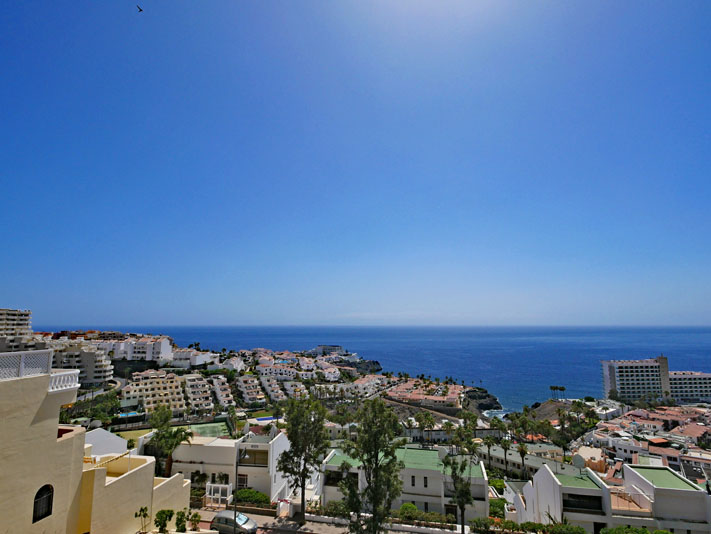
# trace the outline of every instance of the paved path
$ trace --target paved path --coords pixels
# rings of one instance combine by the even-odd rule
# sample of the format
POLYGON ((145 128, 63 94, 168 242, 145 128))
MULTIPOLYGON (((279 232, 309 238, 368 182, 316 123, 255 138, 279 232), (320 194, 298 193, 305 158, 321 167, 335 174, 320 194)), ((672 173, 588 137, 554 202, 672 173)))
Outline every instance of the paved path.
MULTIPOLYGON (((316 522, 308 522, 302 526, 290 519, 281 518, 277 518, 252 514, 248 514, 250 518, 255 520, 259 526, 258 534, 298 533, 299 534, 342 534, 347 531, 347 527, 316 522)), ((198 510, 202 517, 200 527, 208 530, 211 520, 217 512, 209 510, 198 510)))

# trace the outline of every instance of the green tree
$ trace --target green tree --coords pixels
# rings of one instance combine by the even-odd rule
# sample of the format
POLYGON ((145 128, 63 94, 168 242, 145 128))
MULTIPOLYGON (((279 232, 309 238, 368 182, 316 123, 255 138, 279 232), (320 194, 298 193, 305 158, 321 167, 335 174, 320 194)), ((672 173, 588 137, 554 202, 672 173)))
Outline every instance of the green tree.
MULTIPOLYGON (((399 431, 398 417, 380 398, 364 401, 357 413, 356 419, 359 424, 359 431, 353 439, 344 443, 344 452, 357 462, 365 480, 365 487, 360 489, 357 477, 345 476, 340 486, 347 509, 352 513, 349 525, 349 532, 353 534, 378 534, 385 531, 383 527, 389 515, 393 500, 400 496, 402 485, 399 475, 404 466, 397 458, 397 448, 405 443, 395 439, 399 431)), ((348 461, 341 466, 346 475, 351 467, 348 461)))
POLYGON ((525 457, 528 453, 528 449, 526 443, 519 443, 517 447, 517 451, 521 458, 521 463, 522 467, 521 470, 521 474, 522 478, 526 478, 525 463, 525 457))
POLYGON ((312 473, 320 467, 320 461, 327 452, 329 444, 328 434, 325 427, 326 415, 326 409, 318 400, 307 398, 303 399, 290 399, 286 407, 287 433, 291 447, 282 453, 278 460, 277 469, 288 478, 291 485, 300 489, 301 493, 301 511, 300 520, 301 524, 305 524, 306 501, 306 485, 312 473))
POLYGON ((449 476, 451 481, 452 495, 449 502, 453 504, 459 509, 460 514, 461 534, 465 533, 465 513, 466 507, 474 502, 473 497, 471 493, 469 472, 471 464, 471 460, 463 456, 446 456, 443 461, 445 471, 449 476))
POLYGON ((157 512, 154 521, 155 526, 156 526, 161 534, 167 534, 168 530, 167 529, 168 524, 173 517, 174 513, 173 510, 168 509, 164 509, 157 512))
POLYGON ((147 530, 150 521, 150 517, 148 511, 148 507, 143 506, 138 510, 140 511, 135 512, 134 517, 140 519, 141 525, 140 533, 145 533, 147 530))

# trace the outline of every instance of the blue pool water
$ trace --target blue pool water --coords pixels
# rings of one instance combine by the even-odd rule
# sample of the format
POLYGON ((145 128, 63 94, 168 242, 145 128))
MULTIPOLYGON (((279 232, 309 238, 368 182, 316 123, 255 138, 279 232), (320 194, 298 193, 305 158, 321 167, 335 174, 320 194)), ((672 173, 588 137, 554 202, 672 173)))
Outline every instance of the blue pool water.
POLYGON ((129 412, 127 413, 123 413, 118 415, 118 417, 127 417, 139 415, 138 414, 137 412, 129 412))
POLYGON ((275 418, 270 416, 268 417, 264 417, 256 418, 257 421, 271 421, 275 419, 275 418))

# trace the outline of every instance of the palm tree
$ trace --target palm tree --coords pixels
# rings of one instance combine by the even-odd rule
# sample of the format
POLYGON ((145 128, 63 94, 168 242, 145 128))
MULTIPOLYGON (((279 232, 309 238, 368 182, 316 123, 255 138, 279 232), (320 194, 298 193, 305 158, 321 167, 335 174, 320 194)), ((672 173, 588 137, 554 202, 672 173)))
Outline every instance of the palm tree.
POLYGON ((511 447, 511 441, 505 438, 500 441, 499 445, 503 449, 504 453, 505 473, 507 477, 508 475, 508 459, 507 457, 508 451, 511 447))
POLYGON ((414 418, 418 428, 421 434, 421 439, 424 443, 425 439, 426 412, 420 411, 415 414, 414 418))
POLYGON ((453 446, 451 442, 451 438, 455 428, 454 424, 449 420, 447 420, 442 426, 442 430, 444 431, 447 436, 448 440, 450 443, 450 450, 453 450, 453 446))
POLYGON ((165 474, 169 478, 171 475, 172 466, 173 460, 173 453, 178 446, 184 442, 190 443, 190 440, 193 436, 193 432, 187 428, 181 427, 169 427, 171 428, 157 430, 154 438, 159 449, 166 455, 165 474))
POLYGON ((487 447, 488 465, 488 469, 491 470, 491 447, 497 444, 497 440, 493 435, 486 435, 483 439, 483 444, 487 447))
POLYGON ((526 478, 525 471, 525 457, 528 452, 527 445, 524 443, 519 443, 517 447, 517 451, 519 454, 521 458, 521 463, 522 467, 521 472, 522 478, 526 478))
POLYGON ((433 431, 436 424, 436 422, 434 418, 434 416, 431 412, 427 412, 426 411, 424 420, 425 422, 425 429, 430 431, 429 441, 431 444, 432 440, 432 431, 433 431))

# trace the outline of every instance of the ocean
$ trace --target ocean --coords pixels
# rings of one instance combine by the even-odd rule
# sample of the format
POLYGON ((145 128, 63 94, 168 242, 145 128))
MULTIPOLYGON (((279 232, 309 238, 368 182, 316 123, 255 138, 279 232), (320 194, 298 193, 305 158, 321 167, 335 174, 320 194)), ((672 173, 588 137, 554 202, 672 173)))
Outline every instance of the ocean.
MULTIPOLYGON (((671 370, 711 371, 711 328, 688 328, 498 327, 205 327, 111 326, 102 329, 169 335, 180 347, 199 341, 202 347, 218 351, 223 348, 239 350, 260 347, 276 350, 306 350, 321 344, 340 345, 366 359, 378 360, 385 371, 406 372, 414 376, 422 373, 441 378, 452 376, 456 381, 484 387, 498 397, 505 410, 520 410, 522 406, 550 398, 549 385, 566 386, 566 397, 602 396, 602 377, 600 359, 633 359, 653 357, 663 354, 668 357, 671 370)), ((36 331, 82 327, 36 327, 36 331)))

